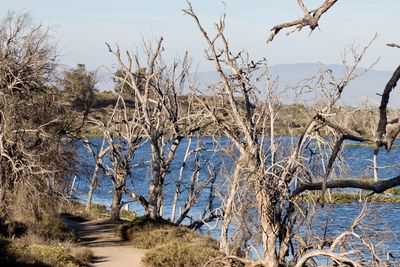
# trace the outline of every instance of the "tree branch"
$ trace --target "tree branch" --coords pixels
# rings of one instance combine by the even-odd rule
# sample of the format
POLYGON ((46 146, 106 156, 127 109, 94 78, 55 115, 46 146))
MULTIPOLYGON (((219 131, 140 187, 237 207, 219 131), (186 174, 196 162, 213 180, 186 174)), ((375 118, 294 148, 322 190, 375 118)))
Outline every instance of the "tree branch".
POLYGON ((305 8, 304 3, 300 0, 298 0, 299 5, 305 13, 305 15, 303 18, 288 22, 276 25, 270 31, 272 32, 268 38, 267 43, 273 41, 274 38, 282 29, 287 28, 296 27, 292 32, 296 31, 300 31, 304 27, 309 26, 312 32, 318 25, 318 22, 321 16, 331 8, 338 0, 327 0, 318 8, 307 13, 306 14, 307 9, 305 8))
MULTIPOLYGON (((352 180, 338 180, 326 182, 326 188, 354 188, 368 190, 374 193, 382 193, 389 189, 400 185, 400 175, 388 180, 380 181, 376 182, 372 182, 352 180)), ((300 184, 292 193, 292 197, 300 194, 305 191, 314 191, 323 189, 323 182, 318 182, 316 183, 300 184)))

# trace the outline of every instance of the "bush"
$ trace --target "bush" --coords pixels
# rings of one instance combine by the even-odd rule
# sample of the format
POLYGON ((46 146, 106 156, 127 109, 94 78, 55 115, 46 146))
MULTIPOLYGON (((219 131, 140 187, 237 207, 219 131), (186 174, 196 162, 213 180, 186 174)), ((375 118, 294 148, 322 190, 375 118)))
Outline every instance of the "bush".
MULTIPOLYGON (((400 203, 400 197, 396 196, 390 196, 382 194, 375 194, 370 196, 363 193, 360 197, 360 194, 355 192, 349 192, 345 193, 339 192, 334 192, 330 194, 330 200, 326 194, 325 198, 325 203, 332 204, 345 204, 365 201, 373 203, 400 203)), ((316 201, 321 204, 323 199, 319 192, 318 193, 306 194, 300 196, 300 200, 305 201, 316 201)))
POLYGON ((93 203, 91 206, 89 211, 87 210, 85 205, 76 201, 64 201, 60 206, 58 211, 62 214, 69 215, 78 216, 88 220, 93 219, 104 218, 109 216, 109 212, 104 204, 97 204, 93 203))
POLYGON ((115 229, 116 233, 116 235, 124 240, 129 240, 133 241, 134 235, 140 232, 147 234, 151 231, 157 229, 159 229, 165 227, 166 227, 174 225, 165 220, 159 219, 161 220, 154 220, 149 218, 145 216, 141 216, 139 217, 135 217, 131 222, 123 224, 119 226, 115 229))
POLYGON ((175 227, 171 226, 169 227, 165 227, 148 231, 131 232, 130 239, 136 248, 145 249, 149 249, 153 248, 157 246, 163 245, 171 241, 176 240, 180 242, 189 242, 197 237, 193 232, 190 232, 187 228, 181 227, 175 227))
POLYGON ((217 242, 211 238, 201 236, 183 226, 176 226, 165 220, 153 220, 146 217, 137 217, 127 224, 122 225, 116 229, 117 235, 126 240, 130 240, 135 248, 150 249, 145 255, 143 261, 147 266, 160 267, 178 266, 182 267, 189 266, 191 267, 202 266, 211 259, 221 255, 218 250, 217 242))
POLYGON ((4 239, 0 239, 0 265, 5 266, 67 266, 72 267, 79 266, 79 262, 77 259, 70 255, 68 250, 61 245, 55 246, 50 246, 34 244, 27 245, 14 242, 4 239))
POLYGON ((149 251, 146 254, 142 261, 148 266, 157 267, 193 267, 202 266, 210 260, 221 255, 215 242, 210 243, 208 238, 198 238, 190 242, 182 242, 178 240, 174 240, 167 243, 149 251))
POLYGON ((58 241, 67 241, 78 242, 78 235, 65 223, 58 217, 49 218, 36 222, 34 225, 30 226, 28 231, 32 234, 37 235, 49 241, 53 240, 58 241))
POLYGON ((124 220, 128 220, 131 221, 135 219, 136 217, 136 213, 133 211, 132 211, 121 209, 120 212, 120 218, 124 220))
POLYGON ((400 195, 400 188, 396 187, 394 188, 392 188, 385 191, 385 193, 396 195, 400 195))
POLYGON ((0 222, 0 235, 4 236, 5 237, 20 237, 26 233, 27 229, 27 225, 21 222, 17 221, 10 221, 8 220, 4 222, 0 222))

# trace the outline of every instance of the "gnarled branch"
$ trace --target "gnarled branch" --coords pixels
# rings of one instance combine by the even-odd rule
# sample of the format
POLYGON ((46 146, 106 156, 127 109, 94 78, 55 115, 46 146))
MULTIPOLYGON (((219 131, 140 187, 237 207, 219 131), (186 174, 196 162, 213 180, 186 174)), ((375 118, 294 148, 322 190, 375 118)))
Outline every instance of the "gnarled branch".
POLYGON ((302 0, 298 0, 299 5, 302 9, 305 14, 303 18, 288 22, 276 25, 271 29, 271 33, 268 39, 267 43, 272 41, 274 38, 282 29, 295 27, 292 32, 296 31, 300 31, 304 27, 309 26, 312 32, 318 25, 318 22, 321 16, 331 8, 338 0, 325 0, 321 6, 314 10, 308 11, 305 6, 302 0))
MULTIPOLYGON (((360 181, 354 180, 337 180, 326 182, 326 188, 354 188, 368 190, 374 193, 381 193, 389 189, 400 185, 400 175, 391 179, 375 182, 360 181)), ((296 196, 305 191, 311 191, 322 190, 324 183, 322 182, 315 183, 301 184, 292 192, 292 196, 296 196)))

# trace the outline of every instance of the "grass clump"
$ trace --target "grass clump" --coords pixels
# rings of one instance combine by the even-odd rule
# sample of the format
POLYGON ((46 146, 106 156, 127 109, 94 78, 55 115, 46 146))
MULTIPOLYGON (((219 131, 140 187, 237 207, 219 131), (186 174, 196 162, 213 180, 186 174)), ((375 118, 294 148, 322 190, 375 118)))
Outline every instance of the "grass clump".
POLYGON ((133 244, 136 248, 145 249, 150 249, 155 247, 160 246, 174 240, 181 242, 189 242, 195 238, 195 234, 186 228, 182 227, 175 227, 171 226, 169 227, 163 227, 159 229, 154 229, 150 231, 133 232, 130 237, 133 244))
MULTIPOLYGON (((110 218, 110 212, 104 204, 93 203, 88 211, 85 204, 75 201, 64 201, 59 208, 59 212, 64 215, 70 215, 80 217, 85 220, 100 219, 110 218)), ((120 212, 120 219, 132 221, 136 217, 136 213, 132 211, 121 209, 120 212)))
POLYGON ((354 192, 348 193, 338 192, 334 192, 329 195, 325 195, 325 200, 321 195, 317 194, 306 194, 301 196, 300 200, 310 202, 314 202, 321 203, 323 202, 327 204, 346 204, 358 202, 363 202, 365 201, 373 203, 400 203, 400 197, 393 196, 381 194, 367 195, 354 192))
POLYGON ((131 221, 135 219, 136 217, 136 213, 133 211, 122 209, 120 211, 120 217, 121 219, 131 221))
POLYGON ((182 242, 176 239, 149 251, 146 254, 142 261, 146 266, 159 267, 192 267, 203 266, 211 259, 220 256, 216 242, 208 238, 196 238, 190 242, 191 241, 182 242))
POLYGON ((1 238, 0 241, 0 265, 3 266, 66 266, 70 267, 81 266, 84 264, 70 254, 68 249, 60 245, 56 246, 51 246, 35 244, 22 244, 5 239, 1 238))
POLYGON ((385 193, 395 195, 400 195, 400 188, 394 187, 396 188, 392 188, 385 191, 385 193))
POLYGON ((145 217, 137 217, 127 224, 122 225, 116 229, 117 235, 126 240, 130 240, 135 248, 148 249, 142 262, 147 266, 154 267, 172 267, 176 266, 183 267, 193 267, 202 266, 211 259, 221 255, 218 250, 217 242, 211 238, 202 236, 194 232, 183 226, 176 226, 165 220, 153 220, 145 217))
POLYGON ((105 218, 109 217, 110 214, 105 205, 101 204, 97 204, 93 203, 90 208, 91 209, 87 210, 85 205, 76 201, 64 201, 60 206, 58 211, 62 214, 67 215, 71 215, 81 217, 88 220, 93 219, 105 218))
POLYGON ((48 218, 37 222, 29 228, 29 233, 40 237, 46 240, 52 240, 59 241, 64 242, 62 241, 76 242, 78 241, 78 237, 77 233, 72 230, 67 224, 57 217, 58 218, 48 218))
POLYGON ((161 220, 154 220, 149 218, 145 216, 141 216, 139 217, 135 217, 131 222, 123 224, 116 228, 116 235, 124 240, 129 240, 135 243, 134 239, 139 237, 139 235, 148 235, 151 231, 164 228, 174 226, 166 220, 159 219, 161 220))

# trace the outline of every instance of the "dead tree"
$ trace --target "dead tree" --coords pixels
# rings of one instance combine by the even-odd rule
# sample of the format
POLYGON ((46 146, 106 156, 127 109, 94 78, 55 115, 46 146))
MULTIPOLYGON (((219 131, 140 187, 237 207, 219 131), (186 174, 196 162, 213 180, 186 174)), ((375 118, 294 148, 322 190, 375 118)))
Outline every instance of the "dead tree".
MULTIPOLYGON (((319 114, 316 117, 316 121, 322 125, 328 127, 337 133, 341 138, 337 141, 335 151, 339 151, 341 149, 344 140, 350 140, 374 145, 374 160, 378 156, 379 150, 382 146, 388 151, 390 151, 393 143, 400 131, 397 129, 400 129, 399 125, 398 118, 395 118, 388 120, 387 115, 387 106, 391 92, 395 87, 400 77, 400 65, 395 71, 385 87, 380 106, 379 107, 379 119, 374 136, 366 135, 361 135, 351 130, 342 127, 334 123, 326 116, 319 114)), ((373 183, 358 181, 335 181, 327 182, 326 178, 322 184, 322 187, 320 183, 302 183, 294 190, 293 195, 296 195, 307 190, 318 190, 326 188, 360 188, 371 191, 374 193, 381 193, 390 188, 400 185, 400 179, 396 177, 385 181, 376 181, 373 183)), ((335 160, 337 153, 332 153, 330 161, 332 165, 335 160)))
MULTIPOLYGON (((288 254, 295 255, 294 225, 298 222, 302 212, 296 199, 289 199, 295 185, 311 185, 315 179, 322 180, 318 185, 323 190, 329 186, 328 179, 332 174, 336 160, 344 140, 376 143, 375 138, 360 135, 333 123, 330 119, 334 108, 348 84, 360 75, 356 70, 367 49, 375 38, 359 52, 351 49, 351 60, 344 61, 345 71, 343 77, 337 78, 329 68, 325 68, 314 80, 315 84, 308 82, 307 88, 317 88, 325 96, 296 143, 292 148, 283 142, 278 143, 274 135, 274 126, 278 110, 278 104, 273 81, 266 71, 261 71, 265 76, 256 76, 264 66, 264 61, 251 61, 245 52, 236 53, 232 52, 224 32, 225 24, 224 15, 215 26, 217 32, 212 36, 207 32, 189 2, 189 6, 184 12, 193 18, 207 44, 206 57, 213 62, 221 80, 215 87, 220 101, 216 106, 210 101, 201 99, 208 115, 222 132, 227 136, 235 147, 237 156, 230 178, 230 183, 223 200, 223 218, 220 245, 221 251, 227 255, 227 259, 243 259, 242 247, 233 247, 233 239, 244 240, 248 239, 244 234, 236 233, 232 236, 227 235, 231 224, 241 227, 239 212, 250 209, 240 206, 246 203, 256 203, 252 206, 246 206, 257 210, 256 222, 253 215, 243 225, 251 221, 259 226, 263 251, 260 261, 253 262, 255 266, 281 266, 288 262, 288 254), (319 138, 319 130, 326 128, 337 137, 322 173, 314 173, 309 161, 310 156, 305 156, 305 151, 314 138, 319 138), (259 101, 257 93, 258 81, 264 77, 267 91, 265 101, 259 101), (264 140, 264 136, 270 136, 268 146, 264 140)), ((291 264, 296 264, 301 258, 297 256, 291 264)), ((379 141, 378 147, 383 147, 383 142, 379 141)), ((338 258, 342 255, 333 252, 338 258)))
MULTIPOLYGON (((121 88, 128 88, 133 95, 131 96, 134 100, 137 112, 139 112, 141 119, 139 123, 143 132, 151 147, 151 180, 149 188, 149 195, 145 209, 150 218, 156 219, 162 216, 163 194, 165 179, 175 155, 177 149, 183 139, 199 129, 198 125, 201 121, 201 113, 188 115, 182 109, 179 97, 180 92, 185 88, 186 81, 190 64, 187 54, 181 62, 176 61, 170 66, 165 65, 162 56, 163 49, 162 44, 163 40, 161 37, 154 47, 145 43, 144 48, 147 64, 143 66, 138 56, 133 56, 128 52, 126 53, 127 59, 127 63, 124 62, 119 47, 115 51, 109 46, 109 50, 116 58, 119 72, 115 79, 118 80, 121 88), (136 73, 141 73, 140 77, 136 73)), ((138 199, 137 195, 125 188, 128 194, 134 199, 138 199)))
MULTIPOLYGON (((222 252, 230 256, 233 252, 229 245, 228 230, 232 222, 238 194, 243 190, 244 186, 248 187, 250 191, 255 192, 254 196, 257 206, 260 225, 263 233, 262 242, 264 248, 263 253, 270 263, 268 266, 276 266, 279 262, 276 247, 278 237, 276 228, 278 224, 276 210, 274 193, 284 195, 288 188, 281 190, 281 185, 277 181, 264 179, 265 165, 265 156, 262 145, 258 139, 258 134, 265 129, 266 124, 270 119, 272 126, 275 115, 268 113, 269 107, 273 109, 272 98, 263 103, 257 99, 257 82, 259 78, 254 78, 256 70, 264 66, 264 61, 255 62, 250 60, 244 52, 234 54, 230 49, 224 33, 225 22, 223 17, 216 25, 216 33, 214 37, 210 37, 201 24, 191 5, 184 12, 193 18, 208 44, 206 51, 207 58, 213 61, 221 79, 221 83, 217 88, 221 101, 218 106, 211 105, 205 101, 202 102, 210 117, 223 133, 227 135, 238 151, 239 155, 232 174, 231 183, 227 191, 223 207, 224 211, 221 233, 220 247, 222 252), (229 114, 227 119, 223 118, 222 113, 229 114), (223 67, 229 67, 229 72, 225 71, 223 67), (221 47, 217 48, 219 43, 221 47)), ((275 157, 269 158, 273 161, 275 157)), ((275 149, 272 144, 271 149, 275 149)))
MULTIPOLYGON (((201 152, 214 152, 214 149, 207 149, 202 146, 200 139, 200 137, 197 137, 197 145, 193 150, 189 150, 192 141, 192 137, 190 137, 180 170, 178 179, 176 183, 175 191, 172 206, 171 222, 180 225, 188 216, 189 212, 193 205, 197 203, 201 194, 205 191, 206 188, 209 188, 209 196, 215 195, 214 186, 216 179, 216 174, 209 170, 213 167, 209 161, 214 156, 208 156, 205 159, 201 152), (187 163, 191 155, 194 155, 194 165, 191 171, 190 179, 187 179, 184 175, 183 171, 189 167, 187 163), (175 216, 178 199, 180 200, 182 193, 187 190, 187 196, 183 205, 177 218, 175 216), (208 171, 206 175, 202 175, 201 171, 207 167, 208 171)), ((209 197, 208 206, 204 209, 204 213, 208 211, 212 212, 213 199, 209 197)), ((205 214, 204 214, 200 220, 204 220, 205 214)), ((189 218, 193 221, 193 216, 189 218)))
MULTIPOLYGON (((377 159, 380 147, 384 147, 389 152, 394 141, 400 132, 400 127, 399 118, 395 118, 388 120, 387 116, 388 104, 390 98, 390 94, 396 86, 400 78, 400 66, 398 66, 387 83, 381 95, 381 102, 379 108, 379 119, 376 131, 373 136, 367 136, 358 134, 333 123, 324 116, 317 115, 318 119, 322 124, 331 128, 341 136, 336 143, 335 148, 336 153, 333 153, 330 159, 331 164, 335 161, 338 152, 341 148, 344 140, 351 140, 359 142, 374 144, 374 151, 373 156, 375 185, 362 184, 364 185, 357 184, 357 189, 361 186, 379 194, 380 192, 380 182, 377 181, 377 176, 376 172, 377 166, 377 159)), ((315 29, 322 14, 328 11, 337 1, 333 0, 327 0, 318 8, 312 11, 308 11, 303 2, 299 0, 298 3, 305 13, 305 17, 302 19, 280 24, 273 27, 268 41, 272 41, 274 37, 281 29, 286 28, 295 27, 295 30, 300 30, 305 26, 310 26, 311 30, 315 29)), ((337 181, 326 185, 326 179, 320 188, 318 184, 308 185, 305 187, 314 188, 318 188, 324 190, 326 187, 331 188, 351 188, 355 185, 349 181, 343 184, 337 181)), ((337 91, 341 92, 348 82, 357 77, 355 74, 354 76, 355 68, 346 68, 346 73, 342 84, 336 83, 337 91)), ((398 186, 397 181, 395 176, 390 183, 385 184, 393 187, 398 186)), ((304 184, 294 191, 297 193, 303 191, 304 184)), ((354 63, 362 59, 362 54, 359 58, 354 57, 354 63)), ((398 48, 397 44, 392 43, 387 46, 398 48)), ((353 50, 353 56, 356 56, 353 50)))
POLYGON ((92 200, 94 192, 94 191, 99 185, 98 178, 99 172, 102 168, 99 167, 104 165, 103 164, 103 159, 110 147, 111 146, 105 146, 106 144, 106 139, 107 138, 103 137, 101 145, 97 152, 93 149, 93 145, 87 138, 83 138, 83 142, 88 151, 92 157, 95 163, 94 169, 92 175, 87 196, 86 209, 88 212, 90 209, 92 204, 92 200))
MULTIPOLYGON (((96 168, 101 169, 106 176, 110 178, 114 185, 112 199, 110 220, 119 220, 119 215, 122 204, 122 197, 125 191, 126 182, 131 173, 133 156, 136 150, 142 142, 142 131, 139 125, 140 117, 139 113, 134 110, 128 110, 122 94, 118 94, 114 108, 110 112, 110 114, 106 117, 106 121, 102 121, 94 118, 89 118, 89 122, 96 126, 104 136, 102 147, 97 155, 91 152, 95 159, 96 168), (108 167, 102 160, 103 155, 109 159, 110 164, 108 167)), ((95 184, 97 177, 93 177, 92 184, 95 184)), ((145 201, 143 204, 146 205, 145 201)))
POLYGON ((59 92, 53 86, 56 77, 58 64, 56 49, 48 30, 42 25, 33 23, 28 14, 9 13, 0 23, 0 220, 13 215, 13 206, 16 212, 23 212, 23 217, 27 219, 39 219, 43 214, 44 207, 56 202, 63 193, 63 188, 67 183, 65 179, 66 175, 74 170, 74 148, 70 146, 66 135, 73 128, 74 120, 65 110, 59 96, 59 92))

